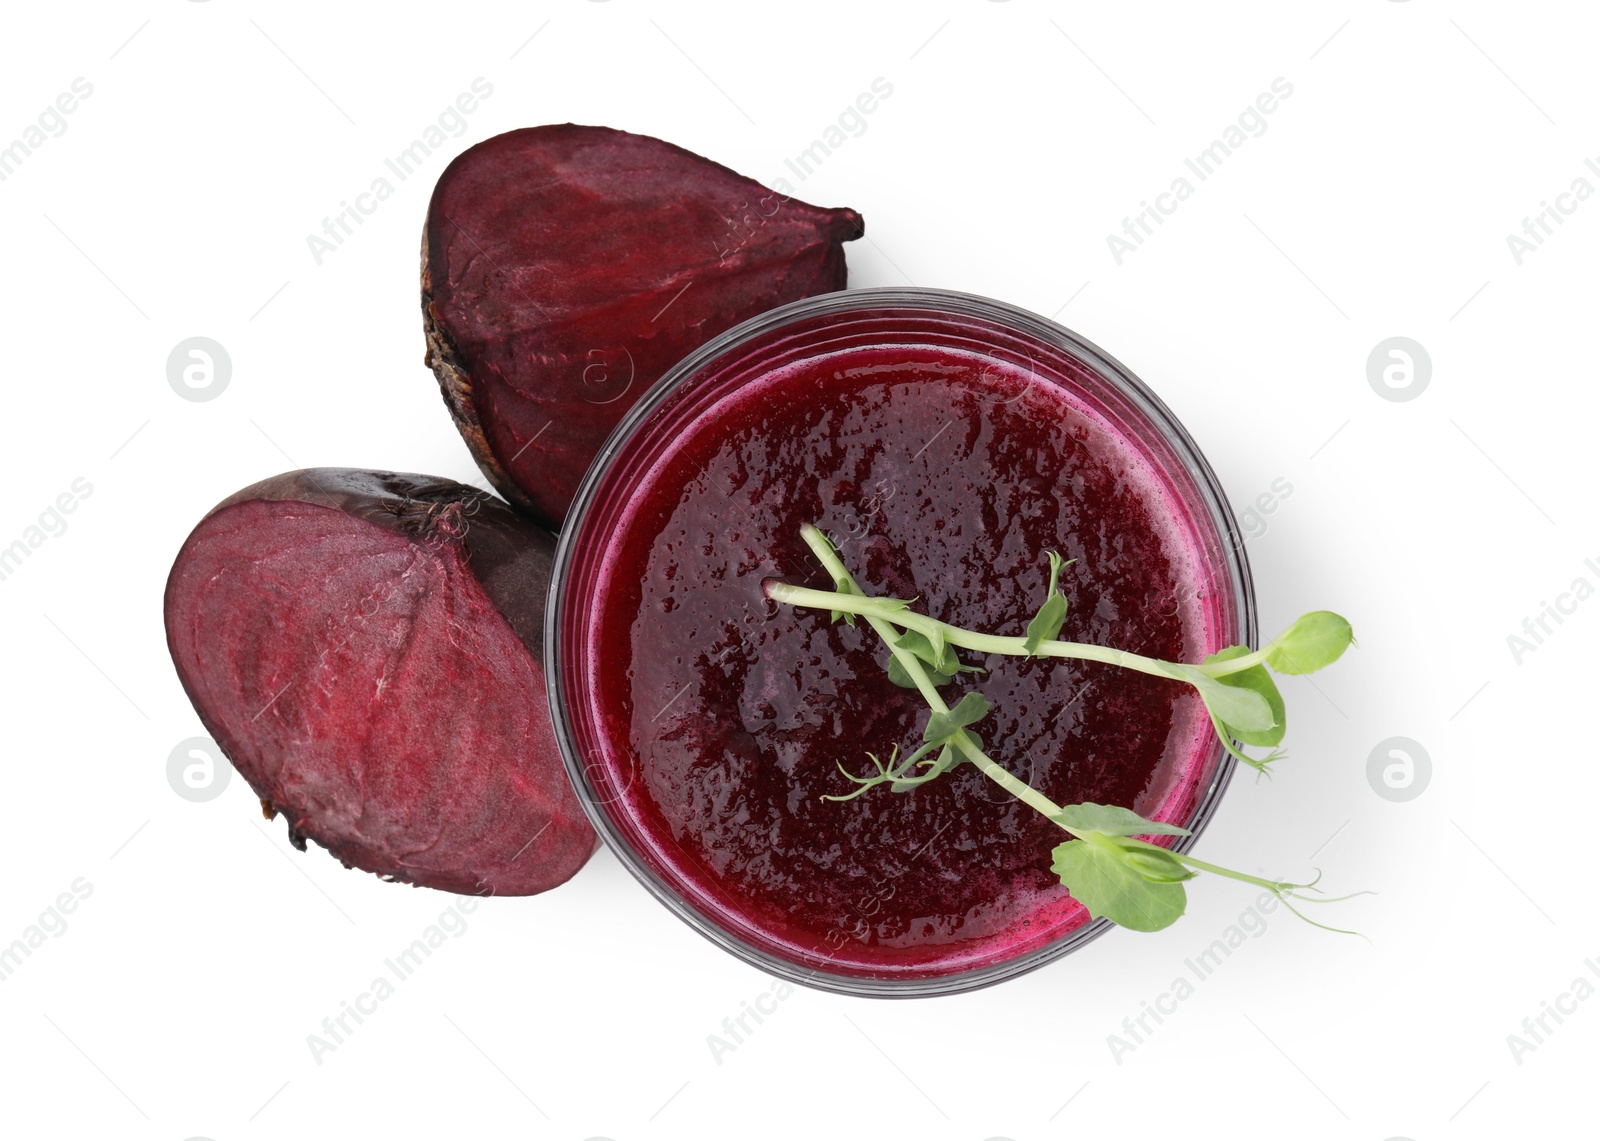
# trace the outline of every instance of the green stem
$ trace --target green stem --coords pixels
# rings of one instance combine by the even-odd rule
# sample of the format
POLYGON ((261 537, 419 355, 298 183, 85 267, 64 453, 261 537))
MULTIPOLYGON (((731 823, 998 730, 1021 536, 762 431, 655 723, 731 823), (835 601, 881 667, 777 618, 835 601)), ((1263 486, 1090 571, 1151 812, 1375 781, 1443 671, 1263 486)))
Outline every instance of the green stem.
POLYGON ((1246 670, 1264 663, 1277 644, 1276 639, 1266 646, 1249 654, 1218 662, 1200 664, 1196 667, 1213 676, 1218 677, 1246 670))
MULTIPOLYGON (((860 594, 858 586, 849 594, 771 582, 766 589, 769 599, 799 607, 833 610, 867 617, 882 634, 878 621, 921 633, 931 639, 940 635, 949 644, 977 652, 1029 657, 1025 638, 983 634, 885 603, 884 599, 860 594)), ((1222 676, 1250 668, 1266 658, 1266 650, 1229 660, 1192 666, 1170 663, 1121 650, 1083 643, 1052 640, 1041 642, 1036 652, 1037 656, 1077 659, 1106 663, 1173 680, 1188 681, 1180 671, 1197 668, 1212 676, 1222 676)), ((853 579, 835 573, 836 577, 854 585, 853 579)), ((836 556, 831 563, 843 570, 836 556)))
POLYGON ((958 750, 990 779, 1073 835, 1078 835, 1055 819, 1062 809, 1045 795, 1012 774, 1002 766, 987 756, 966 733, 962 732, 955 740, 958 750))
POLYGON ((1279 894, 1289 885, 1276 881, 1269 880, 1200 860, 1186 854, 1171 852, 1178 860, 1198 870, 1262 887, 1279 894))
MULTIPOLYGON (((914 654, 895 645, 897 635, 893 627, 872 611, 851 609, 850 613, 861 614, 889 647, 892 653, 915 683, 925 700, 936 712, 949 713, 949 708, 938 693, 920 660, 914 654)), ((801 528, 802 537, 823 566, 837 582, 847 585, 851 593, 825 592, 811 592, 815 594, 827 593, 842 602, 851 603, 863 600, 858 586, 839 558, 831 543, 821 531, 808 524, 801 528)), ((769 596, 778 601, 784 600, 769 591, 769 596)), ((845 610, 844 606, 820 608, 845 610)))

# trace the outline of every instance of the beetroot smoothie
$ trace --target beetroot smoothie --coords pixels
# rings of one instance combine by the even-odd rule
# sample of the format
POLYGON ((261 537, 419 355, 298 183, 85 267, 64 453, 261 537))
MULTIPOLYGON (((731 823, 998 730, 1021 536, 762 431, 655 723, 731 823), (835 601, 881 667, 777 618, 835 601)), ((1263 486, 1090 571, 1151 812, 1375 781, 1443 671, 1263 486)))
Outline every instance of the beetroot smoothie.
MULTIPOLYGON (((989 632, 1021 633, 1044 597, 1048 549, 1075 561, 1060 578, 1070 607, 1061 637, 1191 662, 1238 639, 1232 585, 1219 589, 1217 534, 1129 408, 1102 401, 1104 382, 1068 356, 930 325, 928 335, 873 331, 871 318, 769 343, 651 415, 614 462, 612 508, 583 520, 581 598, 569 591, 561 604, 575 619, 568 688, 586 767, 604 815, 658 879, 727 937, 798 968, 836 976, 926 978, 1002 964, 1058 941, 1088 920, 1048 867, 1061 831, 966 765, 904 794, 879 787, 845 804, 820 798, 853 790, 837 767, 868 772, 867 754, 915 747, 928 711, 919 694, 890 684, 875 633, 764 599, 764 578, 832 589, 798 534, 807 521, 829 533, 864 591, 917 600, 916 608, 951 623, 989 632)), ((991 756, 1060 804, 1088 801, 1127 806, 1155 820, 1187 823, 1220 760, 1203 707, 1190 687, 1096 663, 962 654, 985 673, 962 675, 942 692, 982 691, 994 710, 978 728, 991 756)))

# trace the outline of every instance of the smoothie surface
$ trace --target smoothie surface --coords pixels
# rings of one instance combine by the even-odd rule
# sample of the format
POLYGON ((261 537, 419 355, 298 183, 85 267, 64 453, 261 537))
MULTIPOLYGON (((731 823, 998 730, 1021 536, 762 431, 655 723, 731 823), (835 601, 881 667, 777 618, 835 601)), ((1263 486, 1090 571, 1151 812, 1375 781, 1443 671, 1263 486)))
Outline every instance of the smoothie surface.
MULTIPOLYGON (((743 386, 697 417, 643 476, 605 548, 585 641, 593 715, 610 765, 627 788, 610 812, 625 814, 653 848, 652 862, 701 909, 780 956, 844 973, 933 975, 1008 958, 1053 940, 1088 920, 1050 871, 1050 850, 1067 836, 966 764, 906 794, 878 787, 845 804, 820 799, 854 789, 836 767, 868 773, 868 754, 916 747, 928 709, 919 694, 890 684, 876 633, 765 600, 763 579, 832 588, 798 533, 808 521, 826 530, 865 591, 916 600, 915 609, 981 631, 1020 635, 1044 598, 1050 549, 1071 560, 1059 583, 1070 604, 1061 638, 1193 662, 1231 640, 1215 624, 1196 526, 1153 465, 1079 391, 976 352, 911 344, 856 347, 790 364, 743 386)), ((951 705, 968 688, 984 693, 993 712, 976 727, 990 755, 1061 805, 1087 801, 1127 806, 1157 821, 1186 821, 1217 761, 1204 711, 1190 688, 1098 663, 961 654, 987 672, 961 675, 941 691, 951 705)))

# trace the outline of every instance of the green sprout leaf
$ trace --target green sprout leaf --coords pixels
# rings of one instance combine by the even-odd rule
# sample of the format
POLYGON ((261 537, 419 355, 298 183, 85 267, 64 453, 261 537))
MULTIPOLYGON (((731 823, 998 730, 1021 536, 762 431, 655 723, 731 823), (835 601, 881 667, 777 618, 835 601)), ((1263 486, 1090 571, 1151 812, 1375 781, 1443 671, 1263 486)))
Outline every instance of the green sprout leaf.
POLYGON ((1312 673, 1336 661, 1353 642, 1353 633, 1349 621, 1331 611, 1314 611, 1300 617, 1273 642, 1265 661, 1275 672, 1291 675, 1312 673))
POLYGON ((1185 836, 1190 834, 1188 829, 1168 824, 1151 821, 1128 809, 1122 807, 1087 802, 1063 807, 1053 819, 1079 836, 1092 831, 1110 836, 1163 835, 1185 836))
POLYGON ((1064 564, 1059 554, 1053 550, 1046 553, 1050 563, 1050 569, 1046 600, 1027 627, 1023 650, 1029 656, 1035 656, 1042 642, 1055 640, 1060 634, 1068 608, 1068 601, 1058 588, 1060 570, 1064 564))
POLYGON ((1175 855, 1163 849, 1152 847, 1125 847, 1122 851, 1123 862, 1151 883, 1179 883, 1196 877, 1198 873, 1184 866, 1175 855))
POLYGON ((926 742, 947 742, 966 727, 983 719, 990 711, 990 704, 983 695, 974 691, 964 694, 958 703, 946 713, 932 712, 922 734, 926 742))
MULTIPOLYGON (((890 681, 897 686, 908 689, 918 689, 917 683, 897 657, 891 653, 884 664, 890 681)), ((953 672, 946 672, 928 667, 926 673, 936 688, 946 685, 960 673, 967 672, 980 673, 985 671, 981 667, 961 665, 953 672)))
POLYGON ((1215 677, 1194 666, 1183 666, 1178 668, 1183 679, 1194 685, 1212 716, 1222 724, 1237 732, 1250 733, 1270 731, 1278 722, 1267 696, 1248 686, 1229 684, 1233 676, 1215 677))
MULTIPOLYGON (((1213 685, 1229 689, 1236 689, 1256 695, 1265 703, 1271 723, 1263 728, 1256 722, 1242 724, 1220 711, 1217 705, 1208 700, 1207 705, 1230 734, 1245 744, 1270 747, 1278 745, 1284 738, 1286 713, 1284 702, 1275 682, 1265 666, 1257 665, 1250 668, 1210 679, 1213 685)), ((1206 663, 1224 661, 1250 654, 1248 647, 1234 645, 1205 658, 1206 663)))
POLYGON ((907 630, 896 639, 894 646, 910 652, 936 672, 951 676, 961 671, 961 664, 954 650, 940 633, 931 638, 919 631, 907 630))
POLYGON ((1161 930, 1175 922, 1186 909, 1186 891, 1179 882, 1154 882, 1130 865, 1116 848, 1076 838, 1059 845, 1053 851, 1052 870, 1076 900, 1084 905, 1092 917, 1104 917, 1121 926, 1144 932, 1161 930))

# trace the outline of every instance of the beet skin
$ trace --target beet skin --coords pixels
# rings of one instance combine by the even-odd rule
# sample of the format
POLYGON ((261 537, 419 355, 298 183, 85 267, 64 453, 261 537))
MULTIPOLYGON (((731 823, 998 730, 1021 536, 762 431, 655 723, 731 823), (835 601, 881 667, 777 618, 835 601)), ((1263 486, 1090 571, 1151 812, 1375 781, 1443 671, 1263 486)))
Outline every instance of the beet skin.
POLYGON ((298 847, 311 837, 344 862, 391 879, 467 894, 525 895, 552 888, 575 874, 598 844, 565 774, 550 721, 541 656, 543 611, 554 543, 488 494, 450 481, 417 475, 324 468, 289 473, 258 483, 225 500, 203 519, 183 545, 168 580, 164 605, 168 643, 180 679, 208 731, 261 798, 266 811, 283 813, 298 847))
POLYGON ((429 206, 423 243, 422 298, 428 357, 454 418, 481 468, 505 497, 551 526, 559 526, 589 463, 628 408, 672 366, 715 335, 779 305, 846 287, 843 243, 863 235, 862 219, 850 209, 822 209, 786 197, 711 161, 660 140, 606 128, 566 124, 517 130, 486 140, 463 153, 442 173, 429 206))

